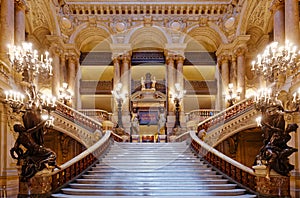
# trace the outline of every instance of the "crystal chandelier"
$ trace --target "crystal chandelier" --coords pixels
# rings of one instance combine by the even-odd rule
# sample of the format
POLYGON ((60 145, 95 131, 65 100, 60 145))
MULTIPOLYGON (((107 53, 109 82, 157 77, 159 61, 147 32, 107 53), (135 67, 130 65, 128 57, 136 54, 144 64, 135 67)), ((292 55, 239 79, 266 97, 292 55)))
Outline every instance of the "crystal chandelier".
POLYGON ((257 57, 257 61, 253 61, 251 70, 256 74, 264 77, 264 79, 270 82, 274 82, 280 74, 286 75, 288 71, 292 71, 297 67, 297 63, 299 56, 299 52, 297 52, 297 47, 288 41, 287 41, 284 46, 278 46, 278 42, 274 42, 268 45, 263 53, 264 54, 259 54, 257 57))

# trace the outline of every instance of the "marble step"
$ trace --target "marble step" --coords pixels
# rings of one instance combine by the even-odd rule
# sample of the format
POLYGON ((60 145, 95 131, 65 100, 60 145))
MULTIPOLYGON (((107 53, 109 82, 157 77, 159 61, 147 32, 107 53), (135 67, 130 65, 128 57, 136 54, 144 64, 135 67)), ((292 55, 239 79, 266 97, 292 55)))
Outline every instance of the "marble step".
POLYGON ((182 176, 174 175, 175 176, 171 175, 165 176, 166 175, 156 176, 139 176, 131 177, 119 175, 106 175, 98 174, 100 175, 95 174, 91 175, 83 175, 82 178, 89 179, 96 179, 100 178, 104 179, 108 179, 112 180, 113 179, 117 180, 132 181, 153 181, 158 180, 162 181, 175 180, 175 179, 179 181, 180 180, 186 180, 188 181, 200 179, 199 180, 206 178, 214 179, 216 178, 220 179, 219 175, 216 175, 209 173, 205 174, 191 176, 189 175, 180 175, 182 176))
MULTIPOLYGON (((220 196, 210 196, 206 195, 202 196, 197 195, 195 196, 192 195, 188 196, 189 195, 182 196, 181 194, 180 198, 197 198, 201 197, 206 198, 254 198, 257 196, 253 195, 246 194, 242 195, 238 195, 220 196)), ((56 194, 52 195, 52 197, 57 198, 96 198, 100 196, 86 195, 82 195, 84 196, 78 195, 69 195, 58 193, 60 194, 56 194)), ((155 198, 177 198, 172 195, 170 196, 165 195, 161 196, 155 196, 155 198)), ((124 198, 145 198, 145 196, 122 196, 124 198)), ((119 198, 120 196, 105 196, 105 198, 119 198)))
POLYGON ((113 166, 113 167, 126 168, 146 169, 156 169, 161 168, 172 169, 189 168, 198 168, 202 165, 200 164, 187 164, 183 165, 181 164, 163 163, 155 163, 148 164, 138 163, 137 162, 138 166, 132 163, 114 163, 104 163, 100 164, 96 164, 96 167, 105 168, 113 166))
POLYGON ((120 180, 113 180, 115 181, 104 179, 87 179, 79 178, 81 179, 76 179, 77 184, 78 183, 85 184, 94 184, 109 185, 113 184, 117 186, 119 185, 129 185, 129 184, 134 186, 135 185, 164 185, 168 186, 169 185, 171 186, 175 184, 180 185, 192 185, 211 184, 227 184, 228 182, 228 180, 227 179, 215 178, 211 179, 209 178, 205 178, 194 180, 180 180, 176 179, 161 181, 133 181, 127 182, 124 184, 124 181, 120 180))
MULTIPOLYGON (((152 170, 146 169, 132 170, 132 169, 124 171, 123 170, 107 168, 97 168, 95 169, 90 169, 87 173, 91 172, 95 172, 100 174, 103 173, 131 173, 129 174, 136 173, 163 173, 170 174, 174 173, 174 170, 165 169, 160 169, 152 170)), ((202 170, 206 168, 197 168, 195 169, 181 169, 179 173, 183 173, 182 174, 186 173, 199 174, 203 172, 202 170)))
POLYGON ((88 171, 87 174, 90 175, 104 175, 102 176, 108 175, 112 176, 116 175, 120 176, 137 177, 135 176, 145 177, 154 176, 152 177, 159 176, 167 176, 171 174, 172 174, 173 177, 178 176, 178 177, 185 176, 193 176, 201 174, 205 172, 206 172, 206 174, 210 173, 215 174, 215 172, 209 171, 200 171, 196 172, 192 171, 188 172, 173 172, 175 173, 167 172, 157 172, 153 171, 145 172, 120 172, 122 171, 116 172, 105 172, 107 173, 100 171, 88 171))
POLYGON ((230 196, 237 195, 241 195, 247 192, 243 189, 215 190, 195 190, 177 189, 176 191, 172 189, 168 190, 168 189, 149 190, 145 189, 138 190, 134 190, 128 189, 120 190, 112 189, 114 190, 104 189, 79 189, 67 188, 63 188, 62 191, 63 193, 71 195, 87 195, 108 196, 129 196, 127 195, 134 196, 167 196, 165 195, 172 196, 172 195, 177 197, 189 195, 190 196, 202 196, 206 195, 211 196, 211 195, 215 196, 222 195, 230 196))
POLYGON ((153 166, 161 164, 168 164, 174 166, 185 166, 183 165, 190 166, 196 166, 208 168, 208 165, 199 161, 190 161, 172 160, 161 160, 163 161, 157 160, 143 160, 137 159, 136 161, 132 160, 104 160, 96 164, 95 166, 99 166, 112 164, 119 165, 117 164, 129 165, 142 166, 151 165, 153 166))
POLYGON ((76 189, 95 189, 120 190, 170 190, 175 190, 173 191, 182 190, 212 190, 210 189, 218 190, 231 189, 235 189, 237 185, 235 184, 214 184, 184 185, 169 185, 167 186, 162 184, 152 185, 147 184, 139 185, 126 185, 128 184, 120 185, 115 185, 113 184, 104 186, 100 184, 82 184, 74 183, 69 185, 71 186, 69 187, 76 189))
POLYGON ((132 197, 136 198, 141 197, 150 196, 158 198, 195 197, 217 198, 228 197, 251 198, 256 196, 247 194, 246 190, 237 188, 237 185, 230 182, 193 154, 185 142, 180 143, 164 143, 160 144, 154 143, 114 143, 106 155, 93 167, 67 187, 62 189, 60 193, 52 195, 52 197, 83 197, 103 197, 107 198, 112 197, 132 197))

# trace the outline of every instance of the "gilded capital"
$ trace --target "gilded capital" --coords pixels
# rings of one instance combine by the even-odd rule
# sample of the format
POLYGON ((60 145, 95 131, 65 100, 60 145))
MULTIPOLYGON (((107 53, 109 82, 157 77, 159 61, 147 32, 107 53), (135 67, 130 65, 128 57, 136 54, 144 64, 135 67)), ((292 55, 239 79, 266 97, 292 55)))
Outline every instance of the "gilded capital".
POLYGON ((172 62, 174 63, 175 59, 175 56, 171 54, 166 56, 166 61, 168 65, 171 61, 172 62))
POLYGON ((228 63, 228 62, 230 58, 231 57, 227 54, 223 54, 218 57, 218 61, 220 64, 227 63, 228 63))
POLYGON ((285 2, 284 0, 274 0, 271 2, 271 6, 270 4, 269 10, 273 13, 283 7, 285 2))
POLYGON ((29 11, 29 8, 25 0, 15 0, 15 5, 16 9, 27 11, 29 11))
POLYGON ((236 55, 237 56, 244 56, 247 51, 247 48, 245 47, 239 47, 235 49, 234 52, 236 55))

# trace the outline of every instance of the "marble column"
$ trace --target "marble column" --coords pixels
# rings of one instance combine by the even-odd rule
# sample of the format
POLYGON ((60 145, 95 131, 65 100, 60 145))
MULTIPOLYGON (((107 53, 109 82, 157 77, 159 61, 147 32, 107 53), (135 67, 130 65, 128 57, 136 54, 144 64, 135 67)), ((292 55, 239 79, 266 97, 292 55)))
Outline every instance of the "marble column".
POLYGON ((53 60, 52 65, 53 69, 52 84, 52 95, 54 96, 58 96, 59 92, 59 89, 61 85, 60 80, 61 76, 60 69, 60 59, 59 54, 61 53, 61 49, 60 49, 56 46, 54 46, 50 48, 51 55, 53 60))
POLYGON ((8 49, 7 45, 9 44, 13 45, 14 43, 14 0, 1 0, 0 20, 1 27, 0 42, 0 59, 7 63, 9 66, 9 63, 7 55, 8 49))
POLYGON ((67 75, 66 60, 65 54, 63 51, 62 54, 60 56, 60 78, 61 76, 60 80, 60 84, 65 83, 63 82, 67 82, 67 75))
POLYGON ((274 41, 278 42, 280 45, 284 45, 285 39, 285 24, 284 1, 282 0, 273 0, 271 4, 271 5, 270 9, 273 14, 274 30, 274 41))
POLYGON ((183 67, 184 57, 182 56, 178 56, 177 59, 177 67, 176 78, 176 82, 180 84, 180 85, 184 90, 184 86, 183 71, 183 67))
POLYGON ((124 55, 126 56, 122 56, 122 67, 121 71, 122 71, 121 77, 121 81, 123 85, 123 90, 128 93, 130 92, 129 89, 129 70, 130 60, 130 56, 128 55, 124 55))
MULTIPOLYGON (((184 81, 183 70, 184 57, 180 55, 177 55, 177 62, 176 60, 177 66, 177 71, 175 71, 176 73, 176 83, 180 83, 179 84, 182 89, 185 89, 184 85, 184 81)), ((183 97, 180 103, 180 125, 183 129, 183 126, 186 126, 185 114, 184 113, 184 97, 183 97)))
POLYGON ((229 56, 227 55, 221 55, 220 59, 221 63, 221 73, 223 85, 222 87, 223 91, 223 96, 227 94, 227 90, 229 82, 229 56))
POLYGON ((242 101, 245 97, 245 67, 246 69, 245 60, 245 56, 246 48, 242 47, 238 47, 235 52, 237 56, 237 88, 241 89, 241 93, 240 97, 242 101))
MULTIPOLYGON (((121 76, 122 88, 123 93, 127 94, 127 96, 129 96, 130 90, 129 70, 130 62, 130 55, 126 55, 122 56, 121 76)), ((128 114, 129 110, 129 102, 128 98, 126 98, 123 105, 123 113, 128 114)))
MULTIPOLYGON (((68 56, 68 83, 67 81, 70 90, 74 93, 76 75, 76 68, 77 60, 76 55, 72 54, 71 54, 69 55, 68 56)), ((74 104, 74 98, 72 101, 72 106, 76 106, 76 104, 74 104)))
POLYGON ((230 76, 230 83, 232 83, 235 90, 236 88, 237 90, 237 59, 236 55, 232 55, 231 58, 230 76))
POLYGON ((114 73, 113 86, 115 90, 117 83, 121 82, 120 81, 120 64, 119 57, 115 57, 113 59, 114 69, 114 73))
POLYGON ((285 30, 285 39, 298 46, 299 44, 299 11, 298 0, 285 0, 285 25, 286 23, 285 30))
POLYGON ((26 3, 24 0, 22 1, 17 1, 15 5, 16 5, 15 10, 15 33, 14 37, 15 41, 15 45, 21 45, 25 40, 25 17, 26 3))
MULTIPOLYGON (((169 96, 174 89, 174 65, 175 57, 171 55, 168 55, 166 59, 167 65, 167 87, 169 96)), ((169 114, 172 114, 173 116, 174 107, 173 102, 170 97, 168 97, 169 99, 168 104, 168 108, 169 114)))

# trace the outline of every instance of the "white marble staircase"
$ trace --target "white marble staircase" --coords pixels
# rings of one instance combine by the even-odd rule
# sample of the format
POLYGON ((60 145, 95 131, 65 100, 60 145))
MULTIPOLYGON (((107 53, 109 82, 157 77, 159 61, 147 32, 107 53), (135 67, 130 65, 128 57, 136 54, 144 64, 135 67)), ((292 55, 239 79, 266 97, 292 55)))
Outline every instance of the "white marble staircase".
POLYGON ((188 145, 184 142, 180 143, 114 143, 107 154, 90 170, 81 177, 67 187, 62 189, 60 193, 53 194, 52 197, 142 197, 146 196, 161 197, 211 197, 233 197, 246 198, 255 197, 224 178, 193 154, 188 145))

